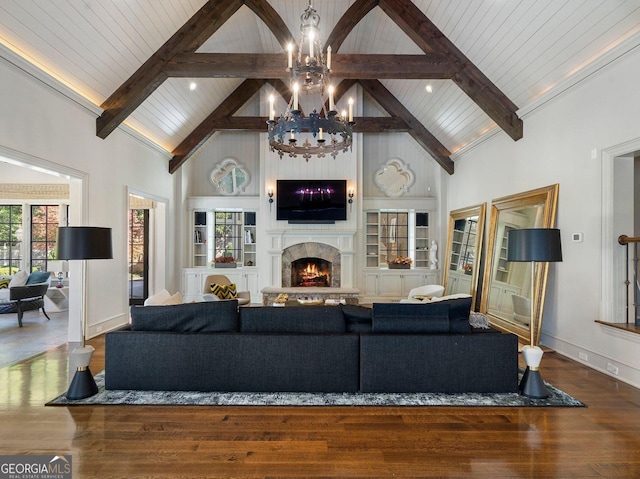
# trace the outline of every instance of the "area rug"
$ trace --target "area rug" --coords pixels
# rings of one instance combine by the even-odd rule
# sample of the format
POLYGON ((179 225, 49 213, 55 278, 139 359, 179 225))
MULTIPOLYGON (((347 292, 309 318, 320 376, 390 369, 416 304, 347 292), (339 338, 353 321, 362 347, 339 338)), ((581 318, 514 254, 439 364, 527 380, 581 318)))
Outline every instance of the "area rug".
POLYGON ((104 390, 104 371, 95 376, 99 391, 95 396, 80 400, 70 401, 62 394, 45 405, 50 406, 115 405, 198 406, 374 406, 395 407, 450 406, 473 407, 586 407, 584 403, 547 383, 551 397, 544 399, 531 399, 515 393, 469 393, 453 394, 431 393, 264 393, 218 392, 150 391, 124 390, 104 390))

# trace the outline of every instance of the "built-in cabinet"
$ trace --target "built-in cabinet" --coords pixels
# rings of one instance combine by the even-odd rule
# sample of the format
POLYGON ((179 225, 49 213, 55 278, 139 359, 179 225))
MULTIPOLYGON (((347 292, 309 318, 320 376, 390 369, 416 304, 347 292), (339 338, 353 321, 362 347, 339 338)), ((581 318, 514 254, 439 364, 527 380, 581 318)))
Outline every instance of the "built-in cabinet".
POLYGON ((231 282, 237 284, 237 291, 249 291, 251 295, 251 303, 261 303, 262 301, 259 284, 259 271, 255 268, 230 268, 226 269, 216 268, 198 268, 186 268, 182 270, 181 287, 184 302, 198 301, 202 299, 202 295, 204 291, 206 277, 210 275, 218 274, 227 276, 231 282))
POLYGON ((495 281, 494 280, 491 284, 488 309, 494 314, 512 319, 513 309, 513 301, 512 296, 521 294, 521 287, 495 281))
POLYGON ((191 262, 191 267, 212 267, 217 261, 221 263, 229 262, 239 266, 254 267, 258 265, 257 254, 257 248, 256 213, 251 211, 233 210, 217 210, 213 211, 193 211, 193 230, 191 262))
POLYGON ((255 211, 244 210, 243 208, 227 209, 211 209, 193 210, 191 216, 192 245, 191 250, 191 267, 182 269, 181 290, 185 302, 200 300, 204 290, 204 282, 207 275, 218 274, 227 276, 231 282, 236 284, 238 291, 249 291, 253 302, 260 303, 262 299, 260 291, 258 260, 257 215, 255 211))
POLYGON ((499 246, 499 255, 496 272, 495 273, 495 280, 501 282, 508 283, 510 278, 510 269, 511 265, 507 258, 508 240, 508 236, 509 232, 517 228, 511 226, 505 225, 499 246))
POLYGON ((409 291, 414 288, 428 284, 440 284, 440 280, 439 271, 435 270, 423 271, 407 269, 408 270, 387 270, 381 269, 377 271, 365 271, 363 281, 364 290, 362 294, 364 302, 380 302, 380 300, 392 302, 408 297, 409 291))
POLYGON ((409 290, 428 284, 441 284, 439 269, 431 269, 430 252, 432 239, 429 228, 429 212, 410 209, 405 210, 395 209, 365 210, 364 219, 364 265, 361 298, 363 302, 396 301, 408 297, 409 290), (391 269, 388 264, 399 257, 404 258, 409 257, 412 261, 408 269, 391 269))
POLYGON ((370 268, 386 267, 389 262, 399 258, 411 257, 414 268, 426 268, 430 267, 429 256, 430 245, 429 222, 429 213, 424 211, 407 210, 403 211, 391 210, 371 210, 365 212, 365 267, 370 268))

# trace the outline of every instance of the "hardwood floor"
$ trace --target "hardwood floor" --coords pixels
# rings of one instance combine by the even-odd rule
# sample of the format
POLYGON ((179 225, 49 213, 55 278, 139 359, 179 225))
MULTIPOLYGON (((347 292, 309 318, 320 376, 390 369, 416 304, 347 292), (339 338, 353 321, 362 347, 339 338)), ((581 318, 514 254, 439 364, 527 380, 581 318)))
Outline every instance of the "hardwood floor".
MULTIPOLYGON (((546 354, 543 361, 544 378, 589 405, 585 408, 375 408, 350 407, 326 408, 80 406, 76 407, 44 407, 44 403, 64 391, 67 384, 66 347, 62 347, 0 370, 0 454, 72 454, 74 478, 291 478, 295 477, 388 478, 431 477, 486 478, 640 477, 640 391, 557 354, 546 354)), ((103 339, 90 342, 98 349, 90 367, 95 373, 104 367, 103 339)))

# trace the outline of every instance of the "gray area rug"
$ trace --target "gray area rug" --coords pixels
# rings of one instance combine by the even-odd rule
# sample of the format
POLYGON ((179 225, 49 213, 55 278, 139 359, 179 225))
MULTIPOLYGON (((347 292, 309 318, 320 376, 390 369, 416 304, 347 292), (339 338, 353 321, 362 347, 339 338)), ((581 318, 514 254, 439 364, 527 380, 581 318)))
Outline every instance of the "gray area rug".
POLYGON ((515 393, 494 394, 490 393, 471 393, 453 394, 431 393, 264 393, 218 392, 150 391, 124 390, 104 390, 104 371, 94 376, 99 389, 99 393, 86 399, 71 401, 62 394, 45 405, 50 406, 111 405, 211 406, 386 406, 451 406, 474 407, 585 407, 585 404, 547 383, 551 396, 546 399, 531 399, 515 393))

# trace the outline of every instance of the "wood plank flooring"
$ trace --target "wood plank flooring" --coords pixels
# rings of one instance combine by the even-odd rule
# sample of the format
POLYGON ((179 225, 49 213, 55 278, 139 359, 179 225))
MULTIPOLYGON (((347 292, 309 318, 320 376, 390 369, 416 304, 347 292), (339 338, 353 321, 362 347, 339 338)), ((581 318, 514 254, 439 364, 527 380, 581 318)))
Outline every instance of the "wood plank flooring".
MULTIPOLYGON (((44 403, 64 391, 68 382, 65 346, 0 370, 0 454, 72 454, 74 478, 410 478, 422 477, 481 478, 619 478, 640 477, 640 391, 555 353, 544 354, 543 378, 588 404, 587 408, 383 408, 345 407, 332 408, 258 407, 150 407, 120 406, 44 407, 44 403)), ((94 373, 104 368, 103 338, 90 342, 97 348, 91 367, 94 373)))

